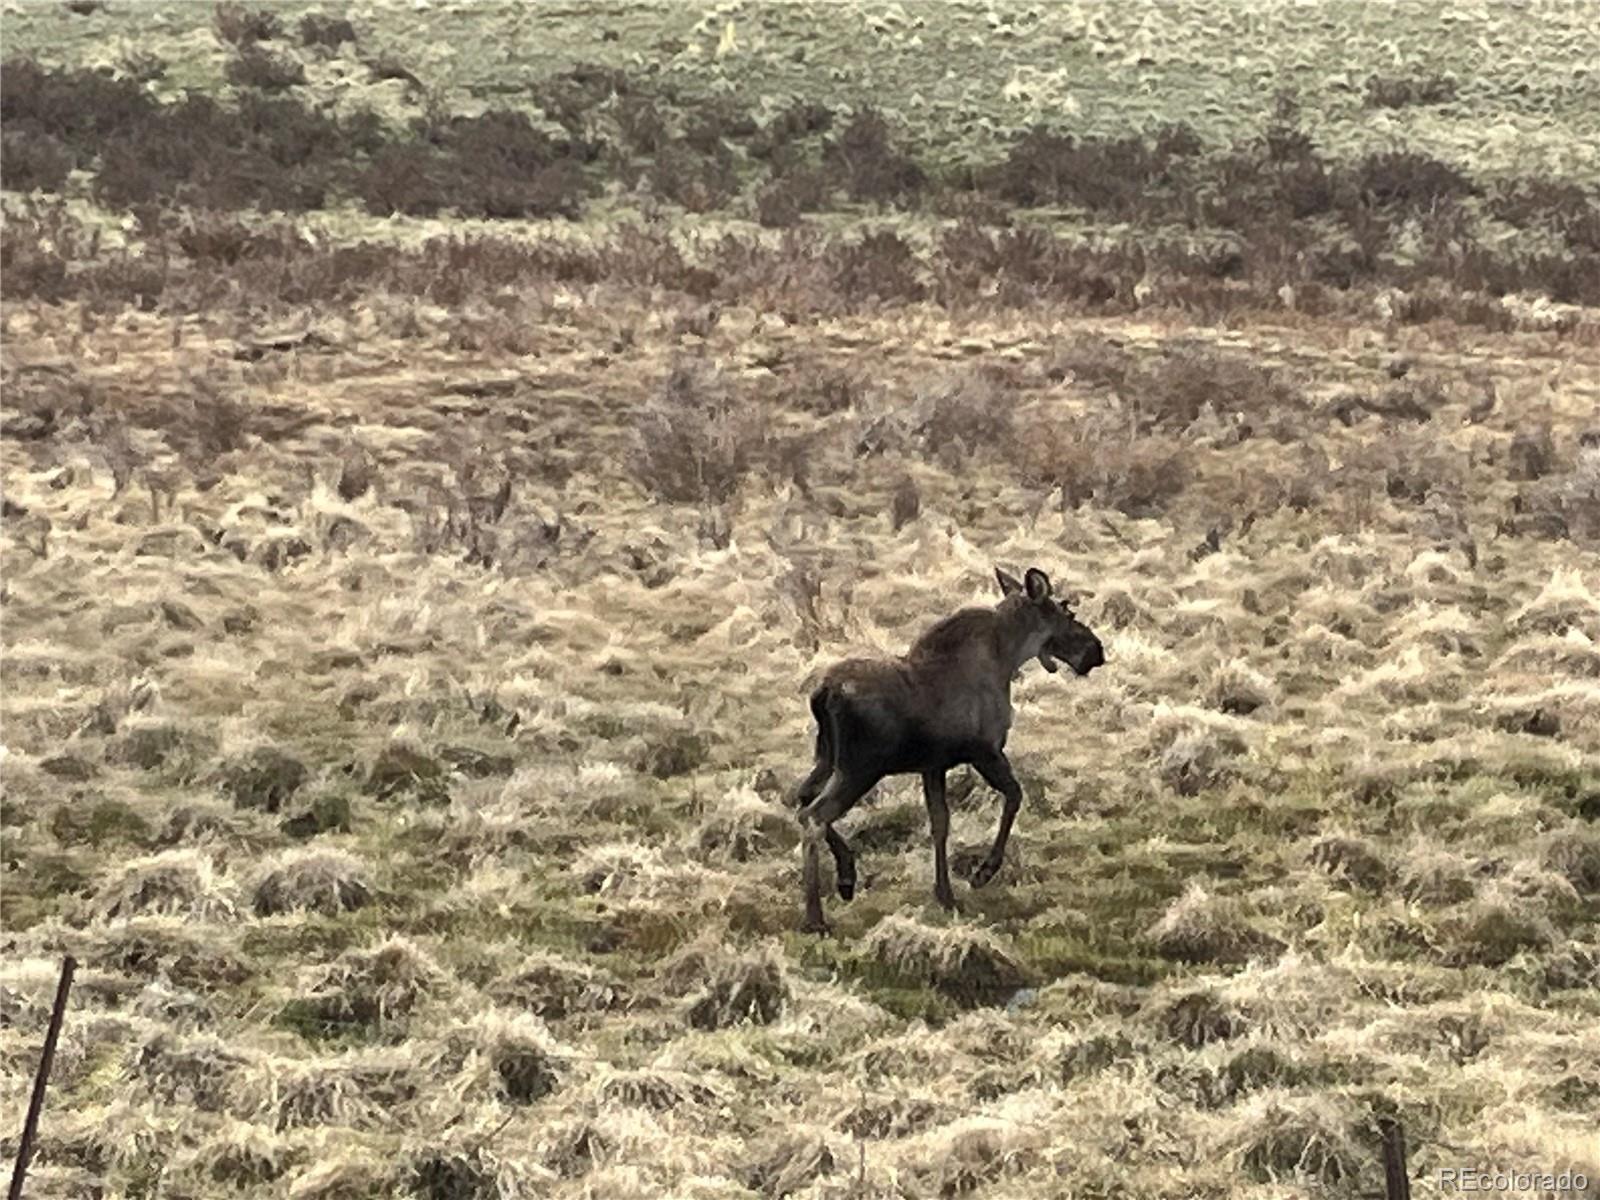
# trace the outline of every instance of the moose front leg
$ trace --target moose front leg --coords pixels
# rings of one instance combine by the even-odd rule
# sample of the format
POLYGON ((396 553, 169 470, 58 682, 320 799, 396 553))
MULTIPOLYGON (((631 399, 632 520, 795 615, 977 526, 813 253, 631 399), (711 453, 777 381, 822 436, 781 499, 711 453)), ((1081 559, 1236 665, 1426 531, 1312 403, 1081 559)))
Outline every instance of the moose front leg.
POLYGON ((923 774, 924 793, 929 816, 934 852, 935 877, 934 894, 941 906, 952 911, 956 904, 948 873, 947 848, 949 825, 949 812, 946 796, 946 773, 942 770, 930 770, 923 774))
POLYGON ((802 873, 804 896, 804 917, 801 931, 809 933, 826 933, 828 928, 823 912, 821 896, 820 857, 821 826, 812 821, 802 819, 803 864, 802 873))
POLYGON ((1007 845, 1022 799, 1022 790, 1004 753, 996 753, 974 761, 973 765, 988 784, 1003 796, 1003 806, 997 836, 986 859, 974 870, 970 882, 974 888, 981 888, 989 882, 1002 866, 1007 845))

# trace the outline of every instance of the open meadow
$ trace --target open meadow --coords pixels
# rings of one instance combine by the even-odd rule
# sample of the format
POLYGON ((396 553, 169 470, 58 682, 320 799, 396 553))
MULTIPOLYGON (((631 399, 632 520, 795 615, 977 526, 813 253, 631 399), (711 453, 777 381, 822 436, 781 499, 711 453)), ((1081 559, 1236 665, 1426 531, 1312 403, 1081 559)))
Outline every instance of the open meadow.
POLYGON ((26 1193, 31 1197, 503 1200, 1362 1197, 1383 1194, 1379 1123, 1401 1121, 1418 1194, 1437 1194, 1440 1167, 1584 1173, 1587 1187, 1523 1195, 1600 1196, 1600 96, 1595 5, 866 3, 237 4, 7 1, 0 9, 0 444, 5 530, 0 542, 0 1153, 14 1155, 62 955, 80 960, 26 1193), (863 874, 853 902, 827 895, 832 937, 801 934, 799 828, 788 797, 813 760, 808 682, 842 655, 898 653, 938 617, 999 598, 993 567, 1045 569, 1107 649, 1092 676, 1022 670, 1009 749, 1026 794, 1003 870, 981 891, 965 881, 993 839, 1000 799, 971 772, 951 774, 954 915, 934 904, 928 818, 916 778, 888 780, 841 822, 863 874))

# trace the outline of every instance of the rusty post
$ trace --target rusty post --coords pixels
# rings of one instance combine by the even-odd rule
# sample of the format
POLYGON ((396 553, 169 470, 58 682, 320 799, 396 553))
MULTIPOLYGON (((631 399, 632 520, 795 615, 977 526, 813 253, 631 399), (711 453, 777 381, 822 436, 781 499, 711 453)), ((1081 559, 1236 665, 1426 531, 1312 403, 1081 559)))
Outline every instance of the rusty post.
POLYGON ((23 1185, 31 1155, 60 1030, 77 961, 70 954, 64 960, 30 1103, 20 1141, 8 1193, 8 1200, 21 1200, 23 1185))

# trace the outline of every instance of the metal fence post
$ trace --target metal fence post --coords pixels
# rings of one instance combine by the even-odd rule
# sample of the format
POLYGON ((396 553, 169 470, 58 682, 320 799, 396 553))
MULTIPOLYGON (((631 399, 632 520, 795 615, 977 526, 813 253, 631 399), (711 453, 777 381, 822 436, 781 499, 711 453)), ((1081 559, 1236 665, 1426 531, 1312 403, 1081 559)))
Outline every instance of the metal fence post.
POLYGON ((70 988, 77 963, 70 954, 63 959, 61 974, 31 1098, 24 1125, 8 1192, 8 1200, 21 1200, 23 1185, 32 1151, 45 1094, 70 988))
POLYGON ((1383 1139, 1383 1154, 1387 1200, 1410 1200, 1409 1179, 1406 1168, 1404 1134, 1399 1122, 1395 1117, 1385 1116, 1378 1119, 1378 1127, 1383 1139))

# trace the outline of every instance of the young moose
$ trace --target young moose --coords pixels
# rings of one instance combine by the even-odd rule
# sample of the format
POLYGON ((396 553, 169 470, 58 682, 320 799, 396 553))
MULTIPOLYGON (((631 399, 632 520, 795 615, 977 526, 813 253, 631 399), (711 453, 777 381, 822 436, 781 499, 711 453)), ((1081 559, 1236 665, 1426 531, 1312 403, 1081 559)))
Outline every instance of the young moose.
POLYGON ((1003 599, 995 608, 969 607, 937 623, 920 636, 903 658, 888 660, 848 659, 825 671, 809 702, 818 726, 815 767, 795 792, 804 834, 805 931, 826 932, 820 889, 820 838, 825 838, 835 860, 839 895, 847 902, 855 894, 855 855, 833 825, 886 775, 921 773, 934 844, 935 898, 948 909, 955 906, 947 865, 948 809, 945 796, 945 775, 952 767, 969 763, 1004 799, 997 836, 989 853, 970 878, 974 888, 986 885, 999 869, 1023 794, 1003 751, 1011 722, 1010 684, 1017 671, 1033 657, 1052 674, 1059 658, 1083 676, 1104 662, 1102 643, 1052 596, 1050 579, 1039 569, 1028 569, 1022 583, 996 568, 1003 599))

